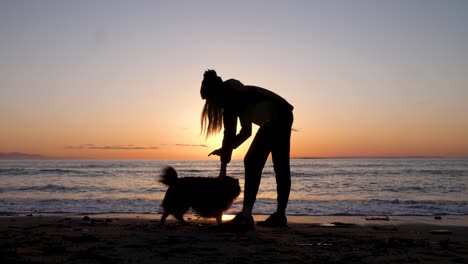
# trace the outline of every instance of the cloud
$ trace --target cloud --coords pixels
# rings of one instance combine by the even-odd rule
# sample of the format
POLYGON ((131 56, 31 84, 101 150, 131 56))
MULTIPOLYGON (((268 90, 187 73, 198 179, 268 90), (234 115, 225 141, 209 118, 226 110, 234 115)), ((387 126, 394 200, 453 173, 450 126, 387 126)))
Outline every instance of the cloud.
POLYGON ((17 152, 11 152, 7 153, 0 153, 0 159, 9 159, 7 160, 16 159, 24 160, 27 159, 46 159, 47 157, 42 155, 36 154, 25 153, 17 152))
POLYGON ((145 146, 125 145, 108 145, 100 146, 92 144, 82 144, 77 146, 69 145, 64 147, 67 149, 79 149, 100 150, 150 150, 159 149, 159 147, 153 146, 145 146))
MULTIPOLYGON (((160 147, 156 146, 146 146, 124 145, 105 145, 85 144, 82 144, 78 145, 68 145, 63 148, 68 149, 74 149, 78 150, 82 149, 87 150, 151 150, 160 149, 160 147)), ((186 144, 178 143, 176 144, 160 144, 160 146, 165 146, 186 147, 201 147, 206 148, 210 146, 203 144, 186 144)))
POLYGON ((208 145, 202 144, 185 144, 181 143, 171 144, 166 143, 164 144, 160 144, 161 146, 165 146, 172 147, 170 146, 181 147, 209 147, 208 145))
POLYGON ((207 145, 203 144, 175 144, 175 146, 182 147, 208 147, 207 145))

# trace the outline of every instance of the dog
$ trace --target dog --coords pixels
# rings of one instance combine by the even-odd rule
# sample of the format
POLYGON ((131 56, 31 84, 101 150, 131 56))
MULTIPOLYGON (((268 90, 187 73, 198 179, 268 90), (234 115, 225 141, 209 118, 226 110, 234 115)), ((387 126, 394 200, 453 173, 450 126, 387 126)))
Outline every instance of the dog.
POLYGON ((215 217, 218 224, 222 224, 222 216, 224 211, 228 210, 241 191, 238 179, 227 176, 214 178, 204 177, 187 177, 179 178, 175 169, 169 166, 163 169, 163 171, 159 181, 168 186, 165 196, 162 202, 162 207, 164 211, 161 219, 160 224, 164 225, 166 218, 171 214, 182 224, 187 224, 183 217, 190 207, 202 217, 209 218, 215 217))

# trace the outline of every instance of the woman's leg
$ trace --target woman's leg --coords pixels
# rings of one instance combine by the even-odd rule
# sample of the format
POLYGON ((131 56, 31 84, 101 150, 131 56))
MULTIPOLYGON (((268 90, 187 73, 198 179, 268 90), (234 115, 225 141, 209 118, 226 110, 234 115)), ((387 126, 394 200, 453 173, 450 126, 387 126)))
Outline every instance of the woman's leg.
POLYGON ((244 159, 245 172, 244 198, 242 212, 238 213, 233 219, 228 222, 222 224, 222 227, 232 231, 241 232, 248 231, 254 229, 254 221, 252 215, 252 211, 256 198, 257 193, 259 188, 262 171, 269 154, 271 151, 271 133, 268 128, 261 127, 258 131, 244 159))
POLYGON ((262 171, 271 150, 270 136, 270 132, 268 128, 260 127, 244 159, 245 173, 244 199, 243 204, 243 212, 251 211, 255 202, 260 183, 262 171))
POLYGON ((277 213, 284 215, 285 213, 289 198, 290 191, 291 185, 290 162, 290 144, 291 130, 293 118, 291 113, 290 122, 286 123, 283 127, 277 129, 273 142, 272 153, 272 157, 274 168, 277 186, 277 213))

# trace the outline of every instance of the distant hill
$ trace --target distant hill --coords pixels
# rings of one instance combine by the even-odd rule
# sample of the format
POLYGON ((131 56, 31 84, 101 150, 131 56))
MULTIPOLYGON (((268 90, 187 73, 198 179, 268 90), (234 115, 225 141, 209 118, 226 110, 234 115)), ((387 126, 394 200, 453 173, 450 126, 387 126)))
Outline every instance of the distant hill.
POLYGON ((0 153, 0 160, 26 160, 31 159, 29 160, 38 159, 45 159, 48 157, 41 155, 37 154, 33 154, 16 152, 11 152, 9 153, 0 153))

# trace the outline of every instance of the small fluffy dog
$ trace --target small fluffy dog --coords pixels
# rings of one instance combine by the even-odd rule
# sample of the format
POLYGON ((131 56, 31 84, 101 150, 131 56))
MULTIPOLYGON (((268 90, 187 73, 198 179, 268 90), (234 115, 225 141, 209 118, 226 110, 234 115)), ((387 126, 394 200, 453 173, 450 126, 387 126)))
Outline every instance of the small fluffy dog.
POLYGON ((213 178, 203 177, 188 177, 178 178, 176 170, 171 167, 165 167, 159 181, 169 187, 165 195, 162 205, 164 212, 161 219, 161 224, 165 224, 165 219, 171 214, 183 224, 187 224, 182 216, 188 211, 190 207, 196 211, 200 216, 208 218, 215 217, 219 225, 222 221, 223 212, 230 208, 233 202, 240 193, 240 186, 238 180, 229 176, 213 178))

